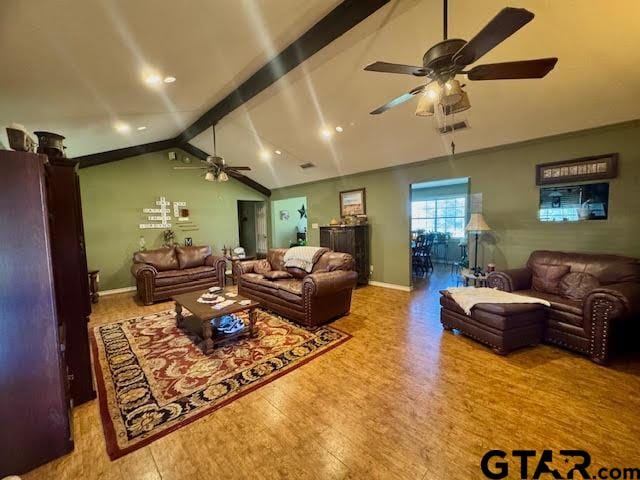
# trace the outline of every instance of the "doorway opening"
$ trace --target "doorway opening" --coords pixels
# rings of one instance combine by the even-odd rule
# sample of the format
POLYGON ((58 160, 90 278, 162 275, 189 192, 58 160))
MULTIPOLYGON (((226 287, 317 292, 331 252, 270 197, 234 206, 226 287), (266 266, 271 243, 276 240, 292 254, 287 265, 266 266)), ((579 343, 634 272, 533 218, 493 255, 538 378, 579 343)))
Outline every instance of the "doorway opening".
POLYGON ((285 199, 272 201, 272 243, 274 248, 288 248, 292 246, 307 244, 307 197, 294 197, 285 199))
POLYGON ((264 201, 255 201, 237 200, 239 245, 245 250, 246 257, 265 258, 267 253, 267 223, 266 206, 264 201))
POLYGON ((469 177, 460 177, 412 184, 410 193, 411 205, 410 231, 412 285, 417 289, 429 288, 437 283, 439 289, 444 284, 456 284, 461 268, 466 267, 467 257, 467 238, 465 227, 468 221, 469 177))

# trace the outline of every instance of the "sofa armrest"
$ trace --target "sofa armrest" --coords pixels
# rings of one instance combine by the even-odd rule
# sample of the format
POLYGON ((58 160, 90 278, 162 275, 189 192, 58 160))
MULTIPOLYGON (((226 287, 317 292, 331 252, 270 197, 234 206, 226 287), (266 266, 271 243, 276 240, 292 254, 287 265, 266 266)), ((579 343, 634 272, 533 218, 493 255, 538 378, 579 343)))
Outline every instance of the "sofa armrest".
POLYGON ((609 312, 610 317, 622 316, 634 313, 640 313, 640 283, 624 282, 596 288, 589 293, 585 301, 585 306, 590 309, 599 302, 606 302, 610 303, 609 312))
POLYGON ((234 277, 239 278, 242 274, 249 273, 254 273, 254 265, 260 260, 246 260, 244 261, 237 261, 233 262, 233 273, 234 277))
POLYGON ((496 288, 503 291, 512 292, 519 290, 526 290, 531 288, 532 276, 532 272, 526 268, 520 268, 493 272, 489 273, 487 280, 488 286, 492 288, 496 288))
POLYGON ((226 260, 224 257, 212 255, 208 255, 205 259, 205 266, 215 267, 216 273, 217 278, 220 283, 220 285, 224 287, 225 274, 226 266, 226 260))
POLYGON ((625 282, 606 286, 593 289, 586 297, 584 305, 584 324, 585 332, 590 340, 589 351, 592 360, 601 364, 607 363, 610 351, 610 338, 613 327, 612 322, 640 313, 640 283, 625 282))
POLYGON ((328 295, 347 289, 352 289, 356 286, 358 275, 355 271, 336 270, 329 272, 323 272, 313 273, 306 276, 303 281, 303 291, 315 297, 320 297, 328 295))
POLYGON ((155 278, 158 272, 156 268, 149 264, 143 263, 134 263, 131 268, 131 272, 133 276, 137 278, 141 275, 145 274, 145 273, 150 275, 155 278))

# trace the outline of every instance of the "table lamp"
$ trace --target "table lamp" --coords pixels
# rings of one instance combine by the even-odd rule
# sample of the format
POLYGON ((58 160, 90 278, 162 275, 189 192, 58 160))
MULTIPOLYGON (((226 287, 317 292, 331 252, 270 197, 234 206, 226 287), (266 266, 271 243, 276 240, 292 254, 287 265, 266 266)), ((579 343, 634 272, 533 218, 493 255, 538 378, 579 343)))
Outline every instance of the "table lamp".
POLYGON ((467 231, 475 234, 475 243, 474 266, 473 271, 475 275, 478 275, 481 269, 478 268, 478 263, 477 259, 478 251, 479 235, 483 232, 492 230, 487 224, 482 214, 480 213, 473 213, 470 215, 470 219, 465 229, 467 231))

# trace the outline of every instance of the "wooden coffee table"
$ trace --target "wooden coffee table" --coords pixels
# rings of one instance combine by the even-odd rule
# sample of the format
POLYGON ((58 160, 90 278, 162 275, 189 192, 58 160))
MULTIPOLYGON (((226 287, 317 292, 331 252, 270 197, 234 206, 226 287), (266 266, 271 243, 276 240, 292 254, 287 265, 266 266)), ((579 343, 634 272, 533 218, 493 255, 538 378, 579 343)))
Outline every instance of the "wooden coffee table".
POLYGON ((233 292, 229 290, 223 290, 213 293, 224 297, 230 300, 235 300, 234 304, 220 310, 212 308, 214 304, 197 302, 198 298, 208 290, 201 290, 177 295, 171 297, 175 301, 176 321, 178 328, 186 329, 202 338, 201 347, 205 355, 213 352, 215 346, 224 343, 246 336, 253 336, 255 332, 255 326, 257 315, 256 309, 261 305, 253 300, 247 305, 239 305, 240 301, 248 299, 240 295, 231 298, 226 295, 233 292), (248 310, 249 316, 249 324, 239 331, 231 334, 222 333, 217 330, 221 320, 226 315, 231 315, 248 310), (187 317, 182 315, 183 307, 193 314, 187 317))

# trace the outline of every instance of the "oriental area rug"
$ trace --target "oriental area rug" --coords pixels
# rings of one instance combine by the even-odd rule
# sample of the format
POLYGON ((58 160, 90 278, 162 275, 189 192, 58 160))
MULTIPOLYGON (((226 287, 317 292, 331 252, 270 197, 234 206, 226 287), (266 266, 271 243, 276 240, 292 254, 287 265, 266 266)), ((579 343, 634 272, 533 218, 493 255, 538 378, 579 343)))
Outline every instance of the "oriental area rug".
POLYGON ((275 315, 259 310, 256 325, 257 335, 218 346, 212 354, 205 356, 197 345, 198 338, 176 327, 175 312, 171 310, 94 327, 91 337, 99 404, 108 453, 111 459, 123 456, 215 410, 285 374, 348 340, 352 336, 335 328, 327 326, 309 329, 291 323, 275 315))

